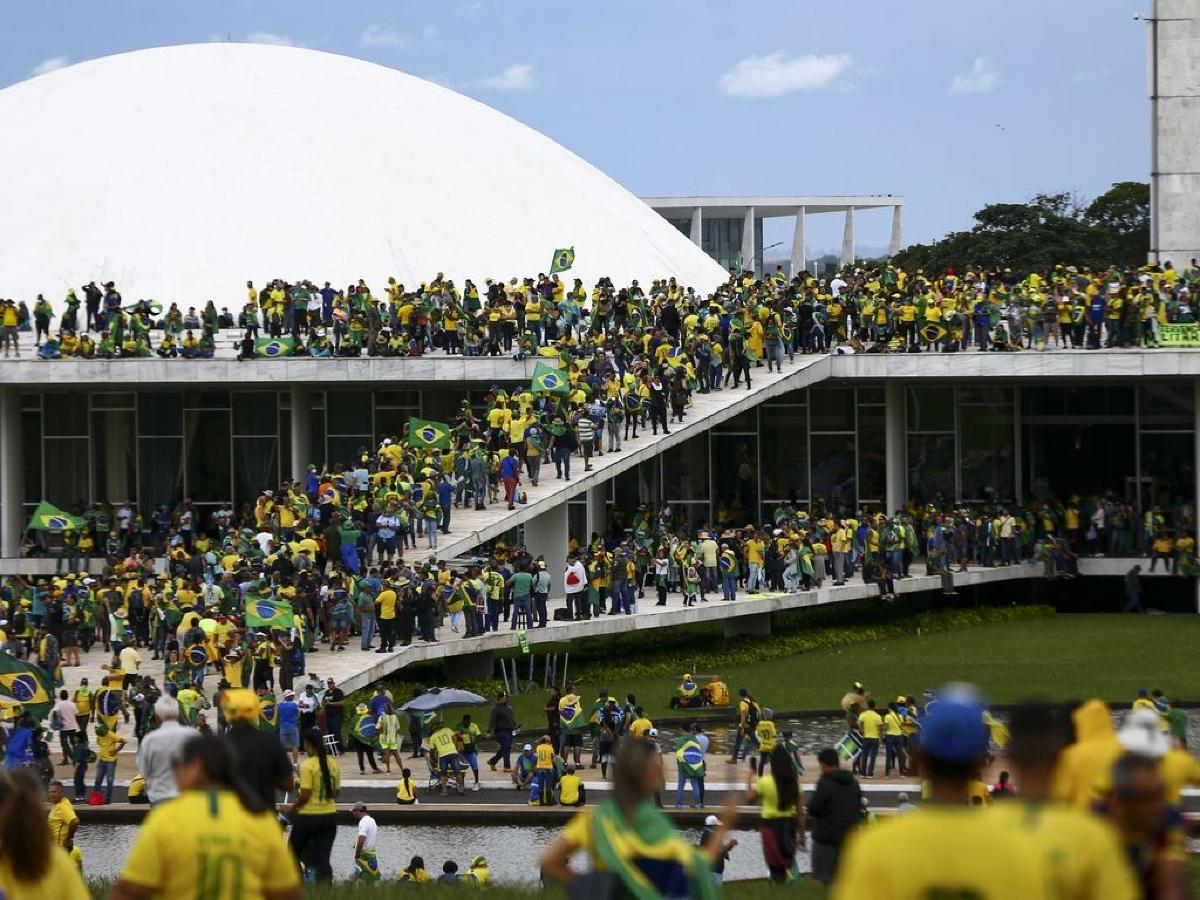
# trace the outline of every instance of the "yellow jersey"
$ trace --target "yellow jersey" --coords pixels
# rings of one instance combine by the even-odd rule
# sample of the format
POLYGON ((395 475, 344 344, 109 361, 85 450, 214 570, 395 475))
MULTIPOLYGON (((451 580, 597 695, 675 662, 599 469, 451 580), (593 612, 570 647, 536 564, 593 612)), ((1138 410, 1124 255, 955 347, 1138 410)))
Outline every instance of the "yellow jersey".
POLYGON ((49 869, 41 878, 34 882, 18 880, 14 877, 8 858, 0 858, 0 895, 21 900, 90 900, 90 893, 84 884, 77 867, 65 850, 57 847, 51 849, 49 869))
POLYGON ((1065 804, 1028 801, 1016 798, 1006 798, 989 809, 986 815, 993 817, 1010 829, 1031 837, 1042 851, 1056 897, 1060 900, 1134 900, 1140 893, 1117 834, 1110 825, 1097 816, 1077 810, 1065 804))
POLYGON ((51 806, 47 818, 51 833, 52 839, 57 846, 65 847, 72 822, 78 821, 78 816, 69 800, 64 796, 61 800, 51 806))
POLYGON ((883 825, 853 830, 843 851, 832 893, 834 900, 868 897, 886 897, 890 900, 926 900, 933 897, 960 897, 975 900, 1006 900, 1015 896, 1027 900, 1049 900, 1052 896, 1043 853, 1033 839, 1014 830, 991 815, 966 806, 927 805, 883 825))
POLYGON ((455 733, 449 726, 444 726, 430 735, 430 743, 438 759, 447 758, 457 755, 458 751, 454 741, 455 733))
POLYGON ((234 900, 298 887, 298 870, 275 817, 269 812, 254 814, 247 812, 234 793, 227 791, 188 791, 152 810, 140 828, 120 879, 176 900, 234 900))
POLYGON ((755 736, 758 742, 760 751, 765 754, 769 754, 775 749, 777 729, 773 720, 763 719, 757 723, 755 730, 755 736))
POLYGON ((868 709, 860 713, 857 722, 858 726, 864 738, 877 740, 881 737, 882 718, 874 709, 868 709))
POLYGON ((327 757, 326 762, 329 771, 332 793, 326 791, 318 757, 309 756, 299 766, 299 791, 308 790, 312 792, 310 798, 298 812, 299 815, 314 815, 331 814, 336 812, 335 800, 340 790, 340 768, 335 758, 327 757))

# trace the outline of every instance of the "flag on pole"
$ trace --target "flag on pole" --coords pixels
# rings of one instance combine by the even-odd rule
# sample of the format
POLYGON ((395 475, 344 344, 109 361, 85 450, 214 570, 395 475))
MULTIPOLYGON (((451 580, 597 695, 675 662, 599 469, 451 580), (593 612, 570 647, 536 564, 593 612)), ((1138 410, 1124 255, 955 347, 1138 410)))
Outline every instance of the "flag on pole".
POLYGON ((18 703, 38 721, 48 713, 54 702, 53 695, 53 686, 49 677, 41 668, 17 659, 7 652, 0 652, 0 696, 18 703))
POLYGON ((575 259, 575 249, 573 247, 556 249, 553 256, 550 270, 550 274, 554 274, 571 269, 575 259))
POLYGON ((245 618, 247 627, 254 628, 266 628, 286 630, 292 628, 294 612, 292 607, 289 603, 282 601, 275 601, 268 598, 246 600, 245 608, 245 618))
POLYGON ((295 353, 295 339, 291 337, 281 337, 279 338, 261 338, 255 340, 254 351, 256 357, 267 358, 279 358, 291 356, 295 353))
POLYGON ((531 391, 535 393, 540 392, 566 394, 570 392, 570 382, 568 376, 560 370, 539 361, 535 367, 531 383, 531 391))
POLYGON ((409 444, 415 448, 435 448, 448 451, 451 447, 451 434, 449 426, 439 422, 410 417, 408 434, 409 444))
POLYGON ((32 516, 27 530, 34 531, 50 531, 54 532, 83 529, 84 523, 82 519, 68 513, 43 500, 36 508, 32 516))

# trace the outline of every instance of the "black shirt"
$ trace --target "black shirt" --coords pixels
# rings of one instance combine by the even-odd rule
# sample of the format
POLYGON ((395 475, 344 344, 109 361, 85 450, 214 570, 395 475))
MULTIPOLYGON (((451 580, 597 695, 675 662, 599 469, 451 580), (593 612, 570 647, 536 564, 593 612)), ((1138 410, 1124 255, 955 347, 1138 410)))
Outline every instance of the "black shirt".
POLYGON ((233 748, 238 768, 248 788, 269 806, 274 808, 277 785, 281 779, 292 774, 292 768, 286 753, 274 731, 263 731, 251 726, 239 724, 229 729, 227 736, 233 748))

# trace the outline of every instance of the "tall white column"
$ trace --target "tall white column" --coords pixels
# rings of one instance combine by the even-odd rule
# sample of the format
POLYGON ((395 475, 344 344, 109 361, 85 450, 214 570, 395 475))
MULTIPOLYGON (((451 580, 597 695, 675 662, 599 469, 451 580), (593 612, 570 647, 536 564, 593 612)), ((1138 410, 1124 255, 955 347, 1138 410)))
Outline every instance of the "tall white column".
POLYGON ((306 386, 294 385, 291 389, 291 414, 290 418, 291 446, 291 457, 290 462, 292 479, 300 482, 302 490, 307 483, 307 468, 310 463, 320 463, 312 458, 311 435, 311 406, 312 402, 311 389, 306 386))
POLYGON ((801 206, 797 208, 791 254, 791 275, 794 277, 805 268, 806 261, 805 254, 805 229, 806 207, 801 206))
POLYGON ((524 524, 524 543, 533 558, 543 557, 546 562, 551 581, 550 597, 559 598, 565 596, 563 581, 569 537, 568 526, 567 505, 565 501, 557 504, 524 524))
POLYGON ((889 246, 889 257, 893 257, 898 254, 902 246, 902 215, 903 207, 898 205, 893 208, 893 216, 891 230, 891 236, 889 246))
POLYGON ((853 264, 854 260, 854 207, 847 207, 845 215, 844 228, 840 261, 843 266, 848 266, 853 264))
POLYGON ((607 484, 602 484, 588 490, 586 496, 587 503, 586 510, 586 524, 587 538, 590 542, 592 534, 598 534, 603 538, 607 531, 607 484))
POLYGON ((742 262, 742 268, 756 271, 755 248, 755 208, 752 206, 747 208, 744 219, 741 250, 742 262))
POLYGON ((0 386, 0 557, 13 558, 18 557, 23 529, 23 507, 22 427, 20 391, 16 385, 0 386))
POLYGON ((906 474, 906 401, 904 384, 890 380, 885 386, 885 473, 886 511, 889 515, 902 508, 907 495, 906 474))
POLYGON ((703 246, 702 232, 703 226, 703 215, 701 206, 693 210, 691 219, 690 236, 693 243, 702 250, 703 246))

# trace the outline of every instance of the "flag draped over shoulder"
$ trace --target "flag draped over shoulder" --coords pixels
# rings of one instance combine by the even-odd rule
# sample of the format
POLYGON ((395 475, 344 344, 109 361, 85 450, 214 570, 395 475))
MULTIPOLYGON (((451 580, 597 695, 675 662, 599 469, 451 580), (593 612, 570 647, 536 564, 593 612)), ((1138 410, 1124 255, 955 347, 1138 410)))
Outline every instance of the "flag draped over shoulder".
POLYGON ((691 736, 687 736, 680 740, 675 753, 680 774, 690 777, 699 778, 705 776, 705 758, 703 750, 697 740, 691 736))
POLYGON ((295 351, 295 339, 291 337, 281 337, 279 338, 261 338, 255 340, 254 351, 256 357, 267 358, 279 358, 291 356, 295 351))
POLYGON ((593 831, 596 853, 605 870, 620 877, 624 894, 642 900, 663 897, 687 897, 709 900, 720 896, 707 861, 696 848, 679 837, 673 825, 664 813, 649 803, 640 804, 628 820, 612 799, 605 799, 593 813, 593 831))
POLYGON ((414 448, 429 448, 447 450, 451 449, 451 429, 447 424, 413 417, 409 417, 408 443, 414 448))
POLYGON ((83 528, 84 523, 82 519, 64 511, 43 500, 36 508, 29 522, 28 531, 55 531, 78 530, 83 528))
POLYGON ((556 249, 553 256, 550 270, 550 274, 555 274, 559 272, 569 270, 573 265, 575 258, 575 251, 573 245, 572 247, 556 249))
POLYGON ((587 726, 587 719, 584 713, 580 699, 577 695, 569 694, 561 699, 559 703, 559 715, 562 726, 568 730, 578 730, 587 726))
POLYGON ((541 392, 566 394, 570 392, 570 381, 568 377, 563 371, 539 361, 535 367, 531 383, 531 391, 535 393, 541 392))
POLYGON ((377 720, 368 713, 356 713, 351 723, 351 735, 365 745, 374 748, 379 748, 379 736, 377 724, 377 720))
POLYGON ((273 693, 267 693, 259 697, 259 715, 258 728, 261 730, 274 730, 278 726, 277 706, 277 702, 273 693))
POLYGON ((247 626, 251 628, 266 628, 286 630, 292 628, 294 613, 292 606, 284 601, 277 601, 267 598, 255 599, 251 598, 246 601, 245 608, 245 617, 247 626))
POLYGON ((21 704, 22 708, 36 719, 42 719, 54 704, 53 686, 49 677, 44 670, 14 657, 6 652, 0 652, 0 696, 21 704))

